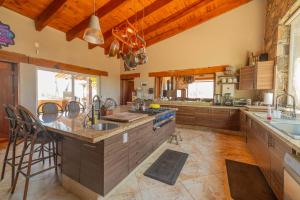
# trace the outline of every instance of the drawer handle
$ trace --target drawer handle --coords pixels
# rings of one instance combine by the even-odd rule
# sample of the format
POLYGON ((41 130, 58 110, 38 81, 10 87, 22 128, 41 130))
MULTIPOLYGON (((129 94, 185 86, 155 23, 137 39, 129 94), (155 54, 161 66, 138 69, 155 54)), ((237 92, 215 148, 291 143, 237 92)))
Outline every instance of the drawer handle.
POLYGON ((95 145, 84 144, 82 145, 88 148, 95 149, 96 149, 96 146, 95 145))

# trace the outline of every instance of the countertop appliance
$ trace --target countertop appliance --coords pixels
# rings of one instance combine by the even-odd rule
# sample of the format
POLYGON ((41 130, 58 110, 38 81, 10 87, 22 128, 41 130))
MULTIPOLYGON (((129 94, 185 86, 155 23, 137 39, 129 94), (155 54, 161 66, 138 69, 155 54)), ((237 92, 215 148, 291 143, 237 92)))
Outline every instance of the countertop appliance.
POLYGON ((222 101, 221 103, 221 96, 222 98, 221 94, 215 94, 214 99, 214 105, 221 105, 222 101))
POLYGON ((286 153, 284 159, 284 200, 300 200, 300 158, 297 156, 293 155, 289 153, 286 153))

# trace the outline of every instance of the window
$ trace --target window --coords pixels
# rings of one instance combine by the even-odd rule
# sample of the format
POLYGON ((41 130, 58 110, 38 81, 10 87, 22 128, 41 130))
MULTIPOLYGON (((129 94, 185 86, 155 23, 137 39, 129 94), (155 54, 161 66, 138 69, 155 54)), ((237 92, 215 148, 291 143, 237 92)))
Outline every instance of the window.
POLYGON ((290 58, 289 79, 289 93, 293 94, 295 96, 296 102, 297 107, 300 108, 300 15, 296 16, 298 17, 295 17, 291 24, 291 29, 290 58))
POLYGON ((214 89, 214 81, 212 80, 197 80, 192 83, 188 84, 188 98, 202 98, 213 99, 214 89))
POLYGON ((59 104, 64 107, 68 101, 76 99, 74 100, 80 101, 84 105, 88 105, 91 101, 93 96, 97 94, 98 89, 97 78, 92 76, 83 75, 58 72, 49 71, 43 70, 38 70, 37 74, 38 78, 38 105, 39 105, 45 102, 54 102, 59 104))

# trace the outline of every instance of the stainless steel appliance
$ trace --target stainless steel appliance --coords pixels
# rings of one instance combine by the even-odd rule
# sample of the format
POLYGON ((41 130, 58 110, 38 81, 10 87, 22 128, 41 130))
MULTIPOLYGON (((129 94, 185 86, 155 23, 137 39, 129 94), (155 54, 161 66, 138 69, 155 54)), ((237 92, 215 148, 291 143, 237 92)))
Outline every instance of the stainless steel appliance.
POLYGON ((147 114, 151 116, 154 116, 155 114, 155 118, 153 122, 154 129, 160 128, 161 127, 170 121, 174 119, 176 115, 176 111, 172 109, 165 108, 153 109, 150 108, 143 111, 139 110, 129 110, 129 112, 142 113, 147 114))
POLYGON ((284 200, 300 200, 300 158, 288 153, 286 153, 284 159, 284 200))
POLYGON ((214 99, 214 105, 221 105, 222 101, 221 103, 221 94, 215 94, 214 99))

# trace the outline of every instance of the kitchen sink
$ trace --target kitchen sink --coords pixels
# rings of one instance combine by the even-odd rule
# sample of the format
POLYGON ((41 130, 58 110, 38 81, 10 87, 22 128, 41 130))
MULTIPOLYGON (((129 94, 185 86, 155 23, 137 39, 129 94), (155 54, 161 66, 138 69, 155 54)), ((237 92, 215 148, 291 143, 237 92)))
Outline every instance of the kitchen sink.
POLYGON ((299 122, 291 123, 275 122, 269 122, 270 125, 278 130, 283 132, 294 139, 300 140, 300 124, 299 122))
POLYGON ((118 124, 110 123, 101 123, 93 125, 92 124, 92 128, 95 130, 100 131, 111 130, 119 127, 119 126, 118 124))

